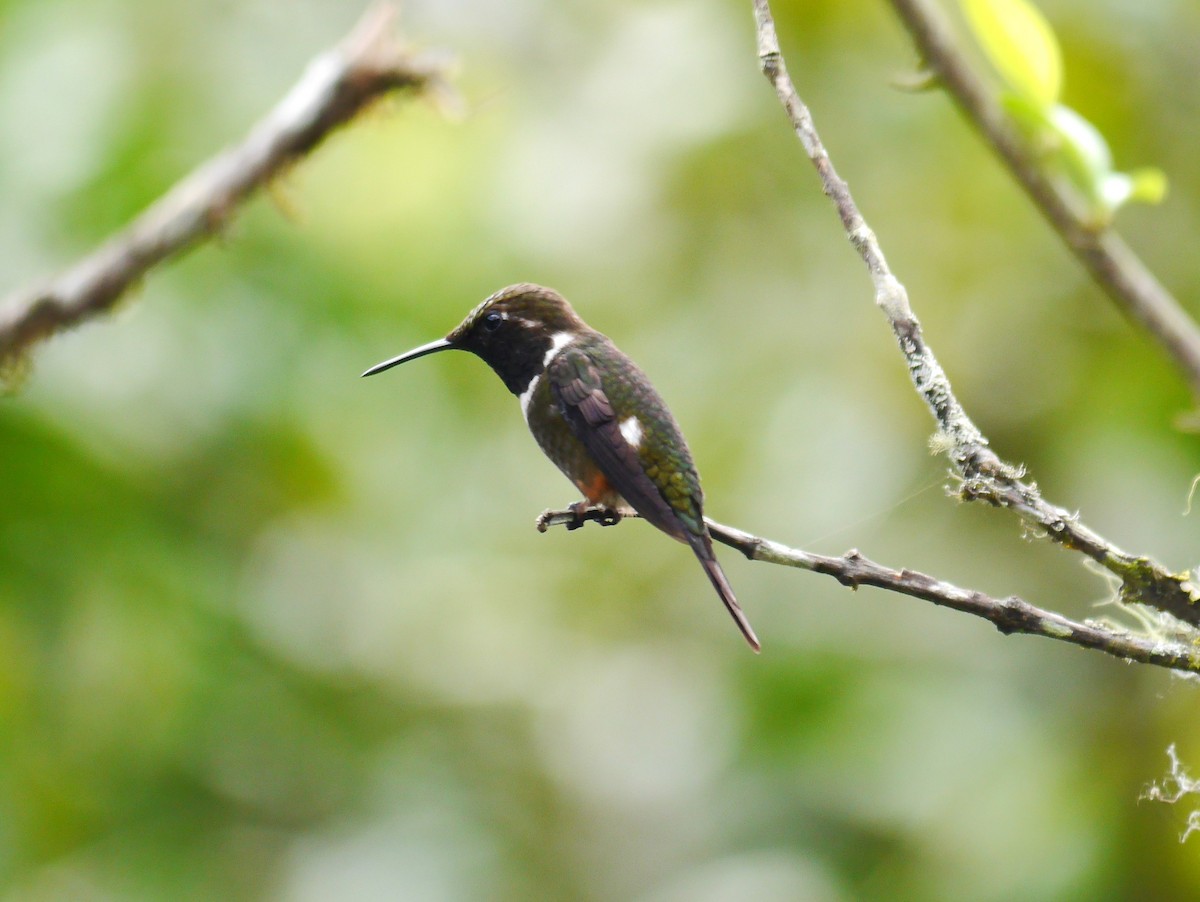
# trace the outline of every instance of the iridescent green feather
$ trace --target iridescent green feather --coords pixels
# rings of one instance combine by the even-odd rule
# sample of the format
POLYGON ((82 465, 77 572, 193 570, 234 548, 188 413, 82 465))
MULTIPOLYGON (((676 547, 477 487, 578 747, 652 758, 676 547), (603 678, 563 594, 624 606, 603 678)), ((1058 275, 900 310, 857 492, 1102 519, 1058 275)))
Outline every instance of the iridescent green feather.
POLYGON ((666 405, 644 372, 603 335, 595 333, 575 345, 587 354, 600 372, 602 388, 614 411, 618 423, 635 416, 642 427, 638 455, 644 472, 654 483, 687 529, 697 535, 704 533, 702 507, 703 497, 698 474, 682 432, 666 405))

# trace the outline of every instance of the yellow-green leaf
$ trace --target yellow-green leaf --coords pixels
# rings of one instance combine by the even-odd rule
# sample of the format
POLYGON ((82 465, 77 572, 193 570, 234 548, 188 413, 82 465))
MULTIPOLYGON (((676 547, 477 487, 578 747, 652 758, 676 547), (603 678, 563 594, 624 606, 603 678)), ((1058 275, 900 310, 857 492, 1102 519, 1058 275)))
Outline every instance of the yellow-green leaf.
POLYGON ((1046 133, 1053 130, 1052 117, 1055 107, 1046 107, 1010 90, 1005 90, 999 93, 1000 104, 1009 114, 1022 133, 1036 140, 1038 145, 1045 144, 1046 133))
POLYGON ((1164 200, 1168 189, 1168 181, 1164 171, 1150 166, 1129 171, 1128 175, 1131 180, 1130 200, 1148 204, 1158 204, 1164 200))
POLYGON ((1129 173, 1115 172, 1106 176, 1100 183, 1100 202, 1110 212, 1114 212, 1126 203, 1135 202, 1150 204, 1160 203, 1164 199, 1167 189, 1167 180, 1165 174, 1159 169, 1149 167, 1135 170, 1129 173))
POLYGON ((1132 197, 1133 181, 1126 173, 1115 172, 1107 175, 1098 183, 1098 198, 1106 214, 1110 214, 1129 201, 1132 197))
POLYGON ((1112 171, 1112 159, 1110 149, 1102 134, 1086 119, 1069 107, 1057 105, 1050 111, 1049 122, 1059 141, 1060 149, 1072 167, 1078 170, 1082 181, 1089 183, 1097 183, 1112 171))
POLYGON ((1047 107, 1057 103, 1061 91, 1062 73, 1061 52, 1052 28, 1038 10, 1026 0, 962 0, 962 7, 975 36, 991 63, 1014 92, 1039 105, 1047 107))

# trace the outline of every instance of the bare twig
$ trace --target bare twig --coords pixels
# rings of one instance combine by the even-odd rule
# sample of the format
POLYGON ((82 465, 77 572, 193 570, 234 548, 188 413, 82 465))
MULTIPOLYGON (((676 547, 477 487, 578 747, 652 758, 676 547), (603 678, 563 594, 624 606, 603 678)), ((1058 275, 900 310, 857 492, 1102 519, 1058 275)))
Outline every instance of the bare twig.
POLYGON ((834 203, 848 237, 865 263, 875 285, 876 303, 887 317, 905 358, 913 384, 929 408, 946 440, 948 455, 962 479, 961 496, 966 500, 982 500, 997 506, 1009 508, 1048 539, 1089 557, 1120 578, 1123 599, 1152 606, 1192 625, 1200 627, 1200 591, 1187 574, 1174 574, 1149 557, 1130 555, 1081 523, 1077 515, 1043 500, 1035 483, 1024 481, 1022 470, 1004 462, 988 447, 987 440, 962 408, 932 351, 925 342, 921 327, 909 303, 906 291, 890 270, 877 240, 860 213, 845 182, 838 176, 816 131, 809 111, 797 94, 786 69, 767 0, 754 0, 761 70, 774 87, 796 133, 820 177, 824 191, 834 203))
MULTIPOLYGON (((988 620, 1003 634, 1020 633, 1041 636, 1100 651, 1122 659, 1192 673, 1200 673, 1200 650, 1178 642, 1149 639, 1124 633, 1096 623, 1075 621, 1054 612, 1041 609, 1015 596, 999 599, 908 569, 896 570, 874 562, 852 549, 839 557, 813 554, 762 538, 705 518, 713 539, 741 552, 750 560, 792 567, 828 575, 852 590, 863 584, 918 598, 988 620)), ((589 508, 580 515, 571 510, 545 511, 536 521, 539 532, 560 524, 572 527, 593 520, 608 525, 614 522, 610 512, 602 508, 589 508)), ((633 511, 621 511, 621 518, 638 516, 633 511)))
POLYGON ((1142 325, 1182 370, 1196 396, 1200 396, 1200 327, 1114 230, 1093 228, 1067 193, 1046 175, 1027 145, 1013 129, 1010 118, 962 53, 951 25, 934 0, 890 0, 909 31, 924 62, 970 122, 1001 159, 1060 237, 1126 316, 1142 325))
POLYGON ((205 162, 98 249, 48 282, 17 290, 0 303, 0 365, 11 362, 39 340, 106 310, 154 265, 219 232, 244 200, 318 145, 332 131, 348 121, 377 98, 395 89, 444 90, 444 61, 411 53, 397 45, 392 33, 395 11, 388 4, 371 6, 349 35, 334 47, 315 58, 288 94, 251 130, 246 139, 205 162))

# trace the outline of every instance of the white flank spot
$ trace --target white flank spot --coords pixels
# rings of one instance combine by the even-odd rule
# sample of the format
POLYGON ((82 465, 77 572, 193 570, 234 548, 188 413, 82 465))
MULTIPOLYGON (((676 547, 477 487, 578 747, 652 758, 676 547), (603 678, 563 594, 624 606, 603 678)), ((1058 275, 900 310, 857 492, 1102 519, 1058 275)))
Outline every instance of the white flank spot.
POLYGON ((619 429, 622 435, 629 444, 635 449, 639 447, 642 437, 642 426, 639 420, 634 416, 630 416, 620 423, 619 429))
POLYGON ((572 341, 574 337, 570 332, 558 332, 552 338, 552 346, 546 353, 543 363, 544 368, 549 366, 550 362, 560 353, 562 349, 572 341))
POLYGON ((519 395, 519 401, 524 417, 528 423, 529 408, 533 395, 540 381, 540 373, 532 378, 524 392, 519 395))

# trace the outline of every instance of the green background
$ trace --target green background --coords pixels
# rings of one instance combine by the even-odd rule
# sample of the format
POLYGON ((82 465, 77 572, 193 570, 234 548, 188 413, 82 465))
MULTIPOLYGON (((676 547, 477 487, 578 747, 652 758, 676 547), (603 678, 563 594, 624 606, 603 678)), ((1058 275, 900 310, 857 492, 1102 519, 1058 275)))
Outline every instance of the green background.
MULTIPOLYGON (((1129 617, 1098 605, 1112 589, 1074 555, 1026 537, 1011 514, 947 499, 947 464, 927 450, 932 421, 914 392, 869 284, 756 62, 750 0, 555 3, 548 0, 407 0, 403 28, 415 42, 456 52, 467 113, 455 122, 424 101, 388 103, 335 137, 244 212, 222 238, 153 273, 114 314, 40 346, 24 388, 0 408, 0 899, 378 900, 1103 899, 1195 897, 1200 891, 1200 845, 1178 843, 1188 809, 1137 801, 1166 768, 1169 742, 1200 769, 1196 684, 1047 640, 1002 636, 984 622, 918 601, 720 554, 765 649, 750 655, 688 552, 642 523, 538 535, 533 516, 576 496, 529 439, 515 402, 479 360, 446 354, 361 382, 367 365, 443 334, 491 290, 524 279, 553 285, 648 371, 689 435, 714 518, 811 551, 862 553, 1000 596, 1014 593, 1074 617, 1129 617)), ((774 7, 792 74, 967 408, 1005 459, 1026 463, 1043 491, 1120 545, 1182 569, 1194 564, 1199 515, 1183 516, 1200 442, 1172 425, 1192 402, 1175 369, 1102 297, 940 93, 901 94, 889 82, 913 69, 912 47, 885 3, 796 1, 774 7)), ((11 0, 0 4, 0 271, 13 287, 73 262, 207 156, 240 136, 359 15, 358 3, 11 0)), ((1066 58, 1066 101, 1103 130, 1121 167, 1160 165, 1172 181, 1164 205, 1121 212, 1120 229, 1185 304, 1200 288, 1195 241, 1200 202, 1199 8, 1183 0, 1045 0, 1066 58)))

